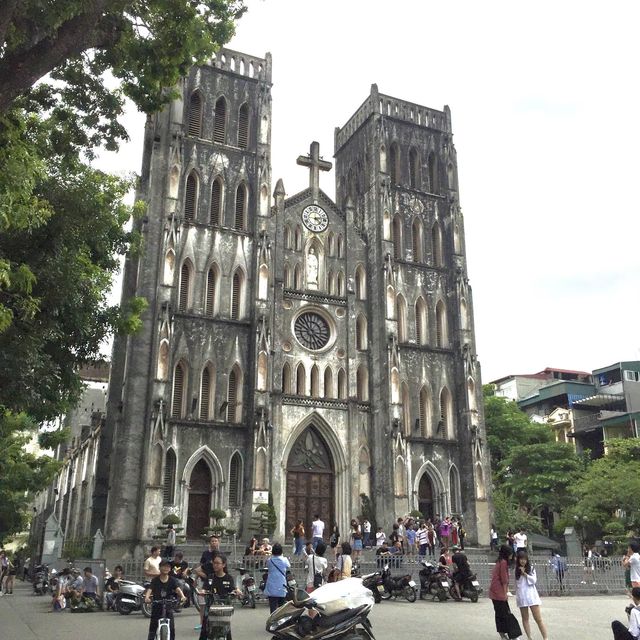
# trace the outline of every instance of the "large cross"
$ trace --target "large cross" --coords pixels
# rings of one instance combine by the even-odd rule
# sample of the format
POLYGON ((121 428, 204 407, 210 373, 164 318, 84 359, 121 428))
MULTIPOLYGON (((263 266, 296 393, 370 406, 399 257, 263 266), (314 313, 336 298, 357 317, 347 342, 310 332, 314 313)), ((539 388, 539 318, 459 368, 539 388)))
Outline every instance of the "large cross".
POLYGON ((319 144, 317 141, 313 141, 310 146, 310 152, 308 156, 299 156, 296 164, 310 168, 310 176, 309 185, 311 189, 314 202, 317 202, 319 189, 319 171, 329 171, 332 167, 332 163, 321 159, 319 153, 319 144))

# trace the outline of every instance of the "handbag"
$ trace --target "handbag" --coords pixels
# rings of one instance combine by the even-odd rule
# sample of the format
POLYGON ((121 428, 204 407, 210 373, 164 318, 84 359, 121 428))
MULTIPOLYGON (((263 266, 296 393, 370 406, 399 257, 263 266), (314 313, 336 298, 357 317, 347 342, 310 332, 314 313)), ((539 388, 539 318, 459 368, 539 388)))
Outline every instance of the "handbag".
POLYGON ((510 639, 513 640, 518 637, 522 636, 522 631, 519 623, 517 619, 513 613, 509 613, 506 619, 507 629, 507 633, 510 639))

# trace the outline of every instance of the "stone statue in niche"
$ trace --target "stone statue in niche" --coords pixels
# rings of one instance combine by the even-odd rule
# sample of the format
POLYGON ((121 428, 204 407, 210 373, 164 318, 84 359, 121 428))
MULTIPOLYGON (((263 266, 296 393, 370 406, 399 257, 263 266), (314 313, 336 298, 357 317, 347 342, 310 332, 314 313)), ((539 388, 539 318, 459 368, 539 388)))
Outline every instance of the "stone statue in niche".
POLYGON ((307 259, 307 285, 309 289, 318 289, 318 273, 319 265, 317 256, 315 254, 315 249, 311 247, 308 254, 307 259))

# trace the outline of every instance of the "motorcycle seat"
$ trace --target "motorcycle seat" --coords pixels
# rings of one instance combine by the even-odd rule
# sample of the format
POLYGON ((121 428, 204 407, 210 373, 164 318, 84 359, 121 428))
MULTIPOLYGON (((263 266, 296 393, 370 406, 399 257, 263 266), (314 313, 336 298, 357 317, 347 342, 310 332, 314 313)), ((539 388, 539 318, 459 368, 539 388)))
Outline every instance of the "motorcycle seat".
POLYGON ((319 617, 318 625, 323 628, 327 628, 341 623, 351 618, 357 617, 360 613, 366 609, 367 605, 362 605, 354 609, 347 609, 331 615, 323 615, 319 617))

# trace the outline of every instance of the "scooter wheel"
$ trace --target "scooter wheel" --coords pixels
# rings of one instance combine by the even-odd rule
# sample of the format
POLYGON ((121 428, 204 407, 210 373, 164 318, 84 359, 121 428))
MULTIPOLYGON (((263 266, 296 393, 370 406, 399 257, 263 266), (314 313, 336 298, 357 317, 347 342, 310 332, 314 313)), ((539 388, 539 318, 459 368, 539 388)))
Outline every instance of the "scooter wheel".
POLYGON ((443 589, 441 589, 437 594, 438 600, 441 602, 443 602, 447 600, 447 594, 445 590, 443 589))
POLYGON ((406 586, 403 594, 407 601, 412 603, 416 601, 417 596, 417 592, 415 588, 414 587, 406 586))
POLYGON ((476 603, 479 601, 479 596, 477 592, 473 592, 470 597, 471 601, 471 602, 476 603))
POLYGON ((151 618, 152 614, 152 604, 150 603, 143 603, 142 607, 142 611, 145 617, 147 618, 151 618))
POLYGON ((383 592, 379 593, 381 599, 383 600, 387 600, 391 599, 392 595, 392 593, 390 592, 385 588, 383 592))
POLYGON ((132 611, 132 609, 128 606, 120 602, 117 602, 115 606, 116 611, 120 614, 123 615, 129 615, 132 611))

